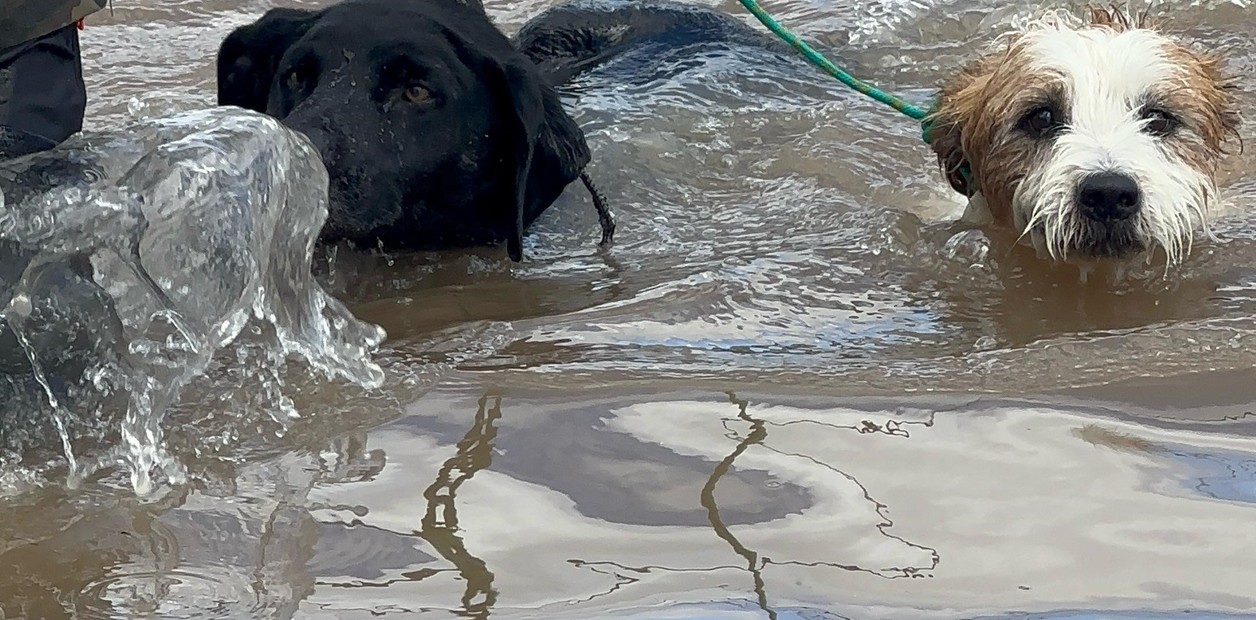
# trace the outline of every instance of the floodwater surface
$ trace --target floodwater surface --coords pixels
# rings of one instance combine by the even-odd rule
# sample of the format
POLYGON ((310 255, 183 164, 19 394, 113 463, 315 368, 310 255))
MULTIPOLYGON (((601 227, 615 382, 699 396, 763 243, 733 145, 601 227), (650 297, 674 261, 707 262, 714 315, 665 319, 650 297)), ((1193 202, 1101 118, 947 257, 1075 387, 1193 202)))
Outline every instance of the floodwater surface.
MULTIPOLYGON (((1256 618, 1256 155, 1236 149, 1222 172, 1223 210, 1182 266, 1151 265, 1082 279, 1076 267, 1047 267, 1026 253, 1005 253, 947 227, 963 208, 943 183, 913 124, 806 68, 763 64, 738 52, 679 60, 653 80, 580 91, 567 99, 595 154, 590 170, 620 218, 616 245, 598 252, 596 217, 586 195, 574 185, 534 229, 519 265, 498 249, 388 256, 337 249, 320 254, 315 271, 330 293, 389 334, 375 360, 386 372, 383 388, 366 389, 295 371, 271 380, 298 417, 275 415, 250 394, 267 380, 212 368, 168 415, 166 443, 189 479, 153 496, 138 497, 122 477, 104 475, 71 489, 48 481, 0 501, 0 618, 610 618, 939 619, 1256 618)), ((213 104, 213 55, 222 36, 270 6, 257 0, 118 0, 82 33, 90 95, 89 131, 213 104)), ((767 8, 882 86, 917 102, 1013 21, 1058 5, 944 0, 778 0, 767 8)), ((1256 10, 1239 1, 1160 3, 1170 27, 1227 56, 1245 110, 1256 108, 1256 10)), ((488 1, 491 15, 510 33, 548 0, 488 1)), ((713 5, 748 19, 736 1, 713 5)), ((1256 124, 1241 136, 1256 145, 1256 124)))

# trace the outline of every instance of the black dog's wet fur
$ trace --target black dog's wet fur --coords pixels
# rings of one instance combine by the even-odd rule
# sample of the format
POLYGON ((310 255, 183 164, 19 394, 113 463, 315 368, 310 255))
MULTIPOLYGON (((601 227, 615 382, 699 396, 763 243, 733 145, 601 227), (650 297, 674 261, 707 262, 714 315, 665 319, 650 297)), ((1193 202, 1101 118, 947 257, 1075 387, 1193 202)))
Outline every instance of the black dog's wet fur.
POLYGON ((350 0, 319 11, 277 9, 226 37, 218 57, 219 103, 265 112, 308 136, 321 153, 330 175, 331 212, 322 233, 325 241, 345 239, 391 247, 442 247, 507 242, 512 259, 520 259, 522 233, 579 175, 591 157, 583 135, 535 67, 492 24, 479 6, 448 0, 350 0), (415 103, 404 96, 410 88, 424 89, 424 100, 415 103))
POLYGON ((562 84, 581 74, 592 70, 628 51, 651 44, 673 49, 716 42, 737 42, 777 52, 789 52, 788 46, 747 25, 733 16, 704 6, 666 0, 575 0, 548 9, 525 24, 513 38, 516 46, 536 64, 553 84, 562 84))
POLYGON ((598 208, 605 243, 615 228, 599 194, 583 171, 591 157, 582 132, 564 110, 553 87, 647 41, 678 44, 725 39, 752 39, 768 48, 774 43, 727 14, 681 3, 584 0, 547 10, 524 26, 513 45, 492 23, 476 0, 348 0, 319 11, 278 8, 227 36, 218 55, 218 102, 266 113, 310 137, 329 171, 331 207, 322 238, 396 247, 452 247, 507 242, 511 258, 520 260, 522 232, 579 176, 586 183, 598 208), (430 101, 415 103, 405 98, 406 88, 416 86, 431 94, 430 101))

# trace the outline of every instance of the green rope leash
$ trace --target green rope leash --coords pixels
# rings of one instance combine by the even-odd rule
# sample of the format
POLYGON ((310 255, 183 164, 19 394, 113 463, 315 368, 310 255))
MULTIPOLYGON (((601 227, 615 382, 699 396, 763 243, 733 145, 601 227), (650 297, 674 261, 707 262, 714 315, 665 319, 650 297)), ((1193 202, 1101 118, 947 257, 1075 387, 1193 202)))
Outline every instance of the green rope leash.
POLYGON ((927 145, 932 143, 931 127, 932 128, 931 110, 914 105, 856 78, 837 66, 779 23, 760 6, 756 0, 740 0, 741 4, 772 32, 796 49, 810 62, 831 75, 843 84, 854 90, 888 106, 921 124, 922 138, 927 145))
POLYGON ((754 0, 740 0, 741 4, 772 32, 797 50, 813 64, 825 71, 847 86, 858 92, 887 105, 912 119, 920 121, 924 120, 929 112, 925 109, 907 102, 856 78, 840 68, 780 24, 754 0))

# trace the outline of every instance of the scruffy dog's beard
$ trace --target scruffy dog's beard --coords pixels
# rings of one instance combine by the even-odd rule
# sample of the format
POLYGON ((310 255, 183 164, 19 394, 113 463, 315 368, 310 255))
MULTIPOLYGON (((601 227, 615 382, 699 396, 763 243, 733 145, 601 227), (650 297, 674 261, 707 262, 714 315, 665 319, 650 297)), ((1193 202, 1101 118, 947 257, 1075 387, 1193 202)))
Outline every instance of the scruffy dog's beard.
POLYGON ((1099 138, 1068 130, 1057 138, 1040 165, 1027 172, 1011 196, 1014 227, 1040 251, 1054 260, 1147 258, 1158 249, 1171 265, 1177 263, 1190 252, 1196 232, 1210 235, 1208 210, 1217 192, 1207 169, 1203 171, 1174 152, 1171 141, 1148 136, 1137 118, 1126 118, 1099 138), (1126 214, 1121 209, 1089 204, 1081 198, 1089 180, 1102 175, 1127 179, 1137 198, 1126 214))

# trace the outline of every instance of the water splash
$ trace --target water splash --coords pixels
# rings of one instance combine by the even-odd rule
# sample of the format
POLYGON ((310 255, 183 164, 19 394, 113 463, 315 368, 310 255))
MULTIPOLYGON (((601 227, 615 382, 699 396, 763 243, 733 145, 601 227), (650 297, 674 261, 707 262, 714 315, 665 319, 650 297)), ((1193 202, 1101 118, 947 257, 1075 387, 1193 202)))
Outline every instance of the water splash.
MULTIPOLYGON (((114 464, 125 466, 138 495, 152 494, 162 478, 177 485, 184 472, 163 443, 162 415, 245 329, 268 338, 270 365, 293 357, 334 379, 373 389, 383 383, 383 371, 369 357, 384 337, 382 329, 361 322, 317 285, 310 271, 314 243, 326 216, 326 171, 307 141, 266 116, 220 107, 143 123, 118 133, 75 139, 53 152, 0 164, 0 268, 0 396, 11 404, 0 416, 0 468, 24 463, 44 440, 59 437, 72 483, 114 464), (103 446, 90 458, 74 455, 76 443, 103 446)), ((278 386, 268 384, 286 419, 297 413, 278 386)))

